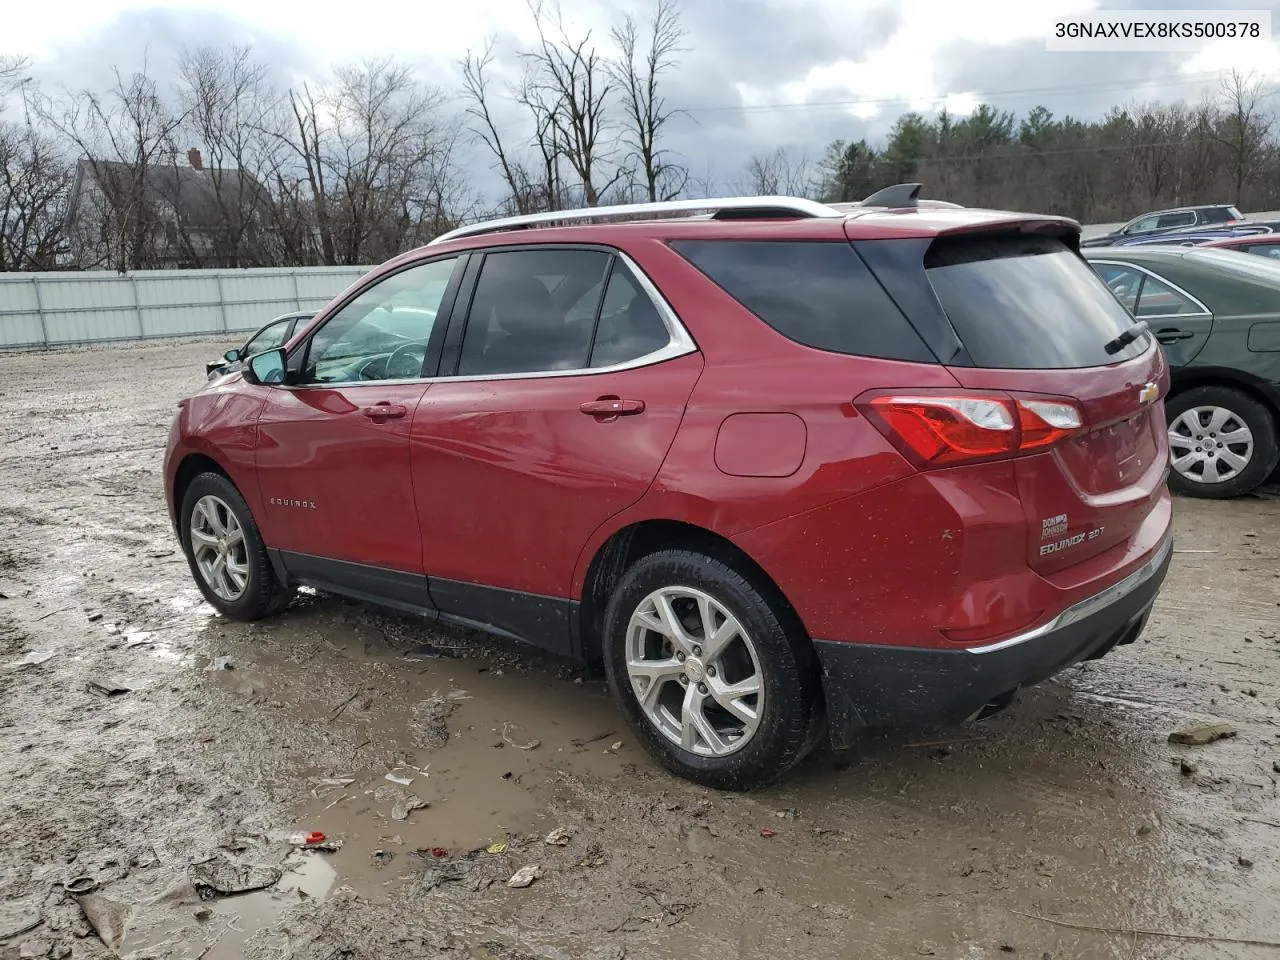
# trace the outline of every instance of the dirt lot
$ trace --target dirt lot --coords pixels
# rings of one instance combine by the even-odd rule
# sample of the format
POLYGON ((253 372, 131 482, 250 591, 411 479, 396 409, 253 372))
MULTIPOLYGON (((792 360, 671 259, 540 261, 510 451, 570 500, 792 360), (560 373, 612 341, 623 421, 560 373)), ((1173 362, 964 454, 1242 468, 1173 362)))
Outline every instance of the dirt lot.
POLYGON ((1073 670, 982 725, 874 739, 843 769, 820 754, 781 787, 745 796, 706 791, 660 773, 628 738, 598 679, 507 645, 435 629, 336 599, 306 594, 285 615, 251 627, 224 622, 203 605, 173 540, 162 499, 161 452, 176 399, 201 385, 203 360, 223 344, 182 342, 0 359, 0 957, 383 958, 857 957, 1247 958, 1280 955, 1251 941, 1280 941, 1280 500, 1274 493, 1229 503, 1178 502, 1176 560, 1146 638, 1100 662, 1073 670), (1239 734, 1203 747, 1170 745, 1169 731, 1199 719, 1233 723, 1239 734), (290 835, 317 830, 343 843, 336 851, 297 849, 290 835), (528 864, 542 871, 530 888, 511 889, 507 878, 528 864), (202 892, 267 885, 258 891, 201 899, 202 892), (543 841, 557 827, 569 836, 564 846, 543 841))

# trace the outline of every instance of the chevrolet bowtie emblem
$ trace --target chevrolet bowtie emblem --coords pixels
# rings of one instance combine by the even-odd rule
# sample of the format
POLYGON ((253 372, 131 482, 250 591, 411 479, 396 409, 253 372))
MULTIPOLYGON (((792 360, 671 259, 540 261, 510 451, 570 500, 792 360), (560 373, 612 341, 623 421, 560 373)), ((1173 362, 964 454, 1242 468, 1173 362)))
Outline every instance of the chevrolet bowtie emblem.
POLYGON ((1150 404, 1156 401, 1159 396, 1159 389, 1156 383, 1148 383, 1140 388, 1139 397, 1140 403, 1144 405, 1150 404))

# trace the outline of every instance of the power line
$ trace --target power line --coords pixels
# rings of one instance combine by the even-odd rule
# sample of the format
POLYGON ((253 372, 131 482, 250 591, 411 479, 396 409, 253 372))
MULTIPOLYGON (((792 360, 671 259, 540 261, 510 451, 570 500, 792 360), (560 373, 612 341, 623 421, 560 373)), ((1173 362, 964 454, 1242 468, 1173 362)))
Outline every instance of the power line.
POLYGON ((732 112, 745 113, 800 110, 824 108, 844 108, 914 102, 943 103, 952 96, 967 95, 980 102, 1001 97, 1021 97, 1095 90, 1128 89, 1144 86, 1162 87, 1201 84, 1212 81, 1225 79, 1230 73, 1219 71, 1202 74, 1169 76, 1164 78, 1130 79, 1081 84, 982 92, 966 91, 928 96, 910 96, 844 98, 831 100, 782 103, 693 106, 683 108, 690 113, 711 113, 732 112))
POLYGON ((1024 162, 1031 159, 1043 157, 1108 153, 1137 150, 1166 149, 1221 142, 1217 138, 1206 137, 1162 142, 1142 142, 1127 144, 1046 150, 1040 150, 1025 146, 1019 150, 982 154, 925 156, 903 159, 886 158, 882 156, 861 161, 869 165, 916 164, 932 162, 952 162, 1006 160, 1019 160, 1024 162))
MULTIPOLYGON (((734 113, 750 115, 767 113, 772 111, 789 112, 835 108, 848 109, 860 106, 873 106, 922 102, 934 105, 943 104, 952 96, 968 95, 981 104, 997 98, 1024 97, 1115 89, 1132 89, 1136 86, 1157 87, 1189 86, 1224 80, 1231 74, 1227 70, 1197 74, 1168 75, 1137 80, 1129 79, 983 92, 963 91, 926 97, 909 96, 844 98, 822 101, 763 104, 737 104, 690 106, 680 108, 679 112, 687 115, 696 123, 699 114, 734 113)), ((522 122, 499 124, 498 133, 503 136, 523 131, 527 126, 522 122)))

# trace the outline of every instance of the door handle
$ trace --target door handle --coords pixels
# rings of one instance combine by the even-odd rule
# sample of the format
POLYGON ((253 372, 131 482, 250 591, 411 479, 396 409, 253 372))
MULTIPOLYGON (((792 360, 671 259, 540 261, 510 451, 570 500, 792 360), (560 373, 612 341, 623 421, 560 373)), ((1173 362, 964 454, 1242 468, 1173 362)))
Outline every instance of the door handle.
POLYGON ((1193 337, 1194 333, 1186 331, 1182 331, 1175 328, 1165 328, 1156 333, 1157 340, 1162 343, 1173 343, 1189 339, 1193 337))
POLYGON ((365 417, 375 420, 397 419, 404 417, 407 413, 407 408, 403 405, 384 402, 361 409, 365 417))
POLYGON ((580 411, 585 414, 597 417, 611 419, 621 416, 628 416, 640 414, 645 411, 645 402, 640 400, 628 400, 615 397, 603 397, 593 401, 584 402, 580 406, 580 411))

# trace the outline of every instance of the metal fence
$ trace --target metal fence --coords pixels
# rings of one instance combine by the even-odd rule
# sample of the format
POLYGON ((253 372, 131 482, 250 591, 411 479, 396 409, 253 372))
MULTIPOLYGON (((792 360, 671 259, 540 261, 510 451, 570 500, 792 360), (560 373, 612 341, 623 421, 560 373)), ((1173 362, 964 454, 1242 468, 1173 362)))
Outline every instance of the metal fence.
POLYGON ((100 272, 0 273, 0 349, 25 349, 204 335, 253 330, 280 313, 321 308, 371 268, 353 267, 273 268, 233 270, 157 270, 119 274, 100 272))
MULTIPOLYGON (((297 310, 319 310, 372 267, 354 267, 262 268, 235 270, 161 270, 116 274, 103 271, 31 273, 0 273, 0 350, 28 349, 252 331, 276 315, 297 310)), ((1084 238, 1102 235, 1123 224, 1090 224, 1083 227, 1084 238)), ((1280 219, 1280 212, 1246 214, 1252 220, 1280 219)))

